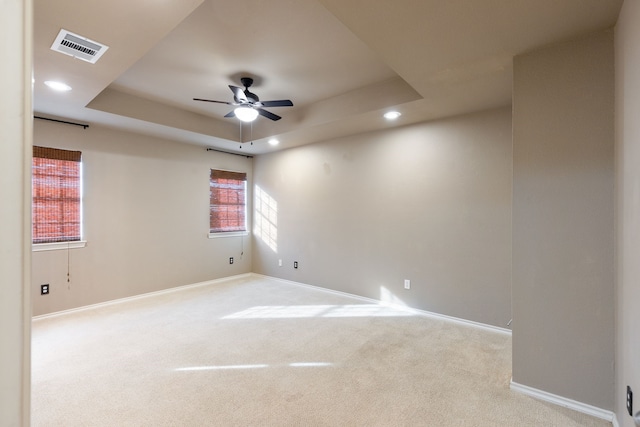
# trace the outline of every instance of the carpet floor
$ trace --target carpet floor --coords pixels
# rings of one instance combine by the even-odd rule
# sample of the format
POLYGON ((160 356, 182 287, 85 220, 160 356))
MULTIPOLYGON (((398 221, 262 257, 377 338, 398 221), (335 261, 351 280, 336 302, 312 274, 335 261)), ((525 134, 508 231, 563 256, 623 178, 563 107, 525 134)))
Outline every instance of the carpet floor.
POLYGON ((32 426, 560 426, 611 426, 611 423, 531 398, 510 390, 511 364, 511 337, 507 334, 467 326, 308 287, 252 276, 119 302, 35 319, 32 328, 32 426))

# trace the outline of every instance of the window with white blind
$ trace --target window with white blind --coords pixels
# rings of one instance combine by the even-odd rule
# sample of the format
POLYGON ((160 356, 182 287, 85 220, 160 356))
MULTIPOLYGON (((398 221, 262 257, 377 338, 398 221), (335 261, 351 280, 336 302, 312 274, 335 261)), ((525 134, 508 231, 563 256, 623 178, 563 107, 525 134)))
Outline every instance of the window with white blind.
POLYGON ((209 233, 211 237, 247 232, 247 226, 246 221, 247 217, 246 208, 247 178, 246 173, 235 172, 211 169, 210 174, 210 228, 209 233))
MULTIPOLYGON (((55 244, 73 242, 80 242, 82 237, 81 209, 81 152, 34 146, 32 164, 32 244, 47 245, 51 248, 56 248, 55 244)), ((68 244, 62 247, 69 247, 68 244)))

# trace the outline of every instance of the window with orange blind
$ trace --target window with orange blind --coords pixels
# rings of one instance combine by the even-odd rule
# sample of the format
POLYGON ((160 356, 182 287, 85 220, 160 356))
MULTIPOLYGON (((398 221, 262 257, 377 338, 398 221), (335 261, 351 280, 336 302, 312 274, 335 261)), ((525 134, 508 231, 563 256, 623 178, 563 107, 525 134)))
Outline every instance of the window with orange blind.
POLYGON ((81 152, 33 146, 32 173, 32 240, 34 244, 47 243, 81 241, 81 152))
POLYGON ((246 194, 247 180, 246 173, 235 172, 211 169, 210 174, 210 233, 243 232, 247 231, 246 220, 246 194))

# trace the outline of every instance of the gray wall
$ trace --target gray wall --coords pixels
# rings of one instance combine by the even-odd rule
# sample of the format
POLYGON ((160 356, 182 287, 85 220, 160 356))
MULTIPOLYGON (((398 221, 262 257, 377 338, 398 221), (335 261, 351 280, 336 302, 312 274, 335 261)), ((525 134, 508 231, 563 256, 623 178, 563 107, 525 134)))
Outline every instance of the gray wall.
POLYGON ((256 202, 253 272, 288 279, 373 298, 403 303, 412 307, 502 327, 510 320, 511 235, 511 190, 512 156, 510 107, 449 119, 354 136, 259 156, 254 163, 255 184, 272 209, 259 213, 261 204, 256 202), (403 289, 403 279, 411 279, 411 290, 403 289), (293 269, 293 261, 299 261, 299 269, 293 269))
POLYGON ((252 160, 244 157, 205 151, 205 148, 157 139, 95 126, 87 129, 35 120, 34 144, 83 151, 83 227, 88 246, 84 248, 33 253, 32 293, 34 315, 46 313, 243 273, 251 272, 251 250, 250 237, 208 238, 209 168, 217 168, 246 172, 251 180, 252 160), (50 295, 40 297, 39 286, 43 283, 50 283, 50 295), (67 267, 69 263, 71 280, 67 283, 67 267), (229 265, 228 258, 235 257, 235 264, 229 265))
POLYGON ((630 385, 635 393, 634 413, 640 411, 640 118, 640 25, 640 2, 633 0, 626 0, 623 6, 616 31, 616 130, 617 238, 617 273, 616 364, 616 411, 621 427, 630 427, 634 425, 626 410, 626 386, 630 385))
POLYGON ((613 409, 614 313, 614 101, 613 37, 610 31, 578 40, 554 45, 514 58, 513 138, 513 319, 513 378, 515 382, 606 409, 613 409))

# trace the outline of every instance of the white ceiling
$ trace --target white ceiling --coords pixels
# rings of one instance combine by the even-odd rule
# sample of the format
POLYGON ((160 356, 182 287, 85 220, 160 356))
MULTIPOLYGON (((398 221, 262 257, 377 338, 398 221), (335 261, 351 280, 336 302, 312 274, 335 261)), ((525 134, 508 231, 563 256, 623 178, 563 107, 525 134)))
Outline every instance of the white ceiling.
POLYGON ((346 135, 506 105, 511 102, 512 56, 548 44, 614 26, 623 0, 404 0, 390 1, 326 0, 108 0, 34 0, 34 108, 36 115, 118 127, 132 131, 230 151, 258 154, 275 150, 265 140, 277 136, 281 149, 346 135), (284 118, 276 122, 261 117, 251 126, 245 125, 241 136, 239 121, 222 117, 232 109, 226 105, 192 101, 194 97, 226 101, 233 100, 228 85, 241 86, 242 75, 256 79, 251 90, 263 100, 292 99, 294 106, 268 109, 284 118), (49 49, 61 28, 110 46, 98 63, 89 64, 49 49), (66 93, 54 92, 42 83, 46 80, 61 80, 74 88, 66 93), (393 124, 382 119, 382 113, 392 108, 404 114, 393 124))

